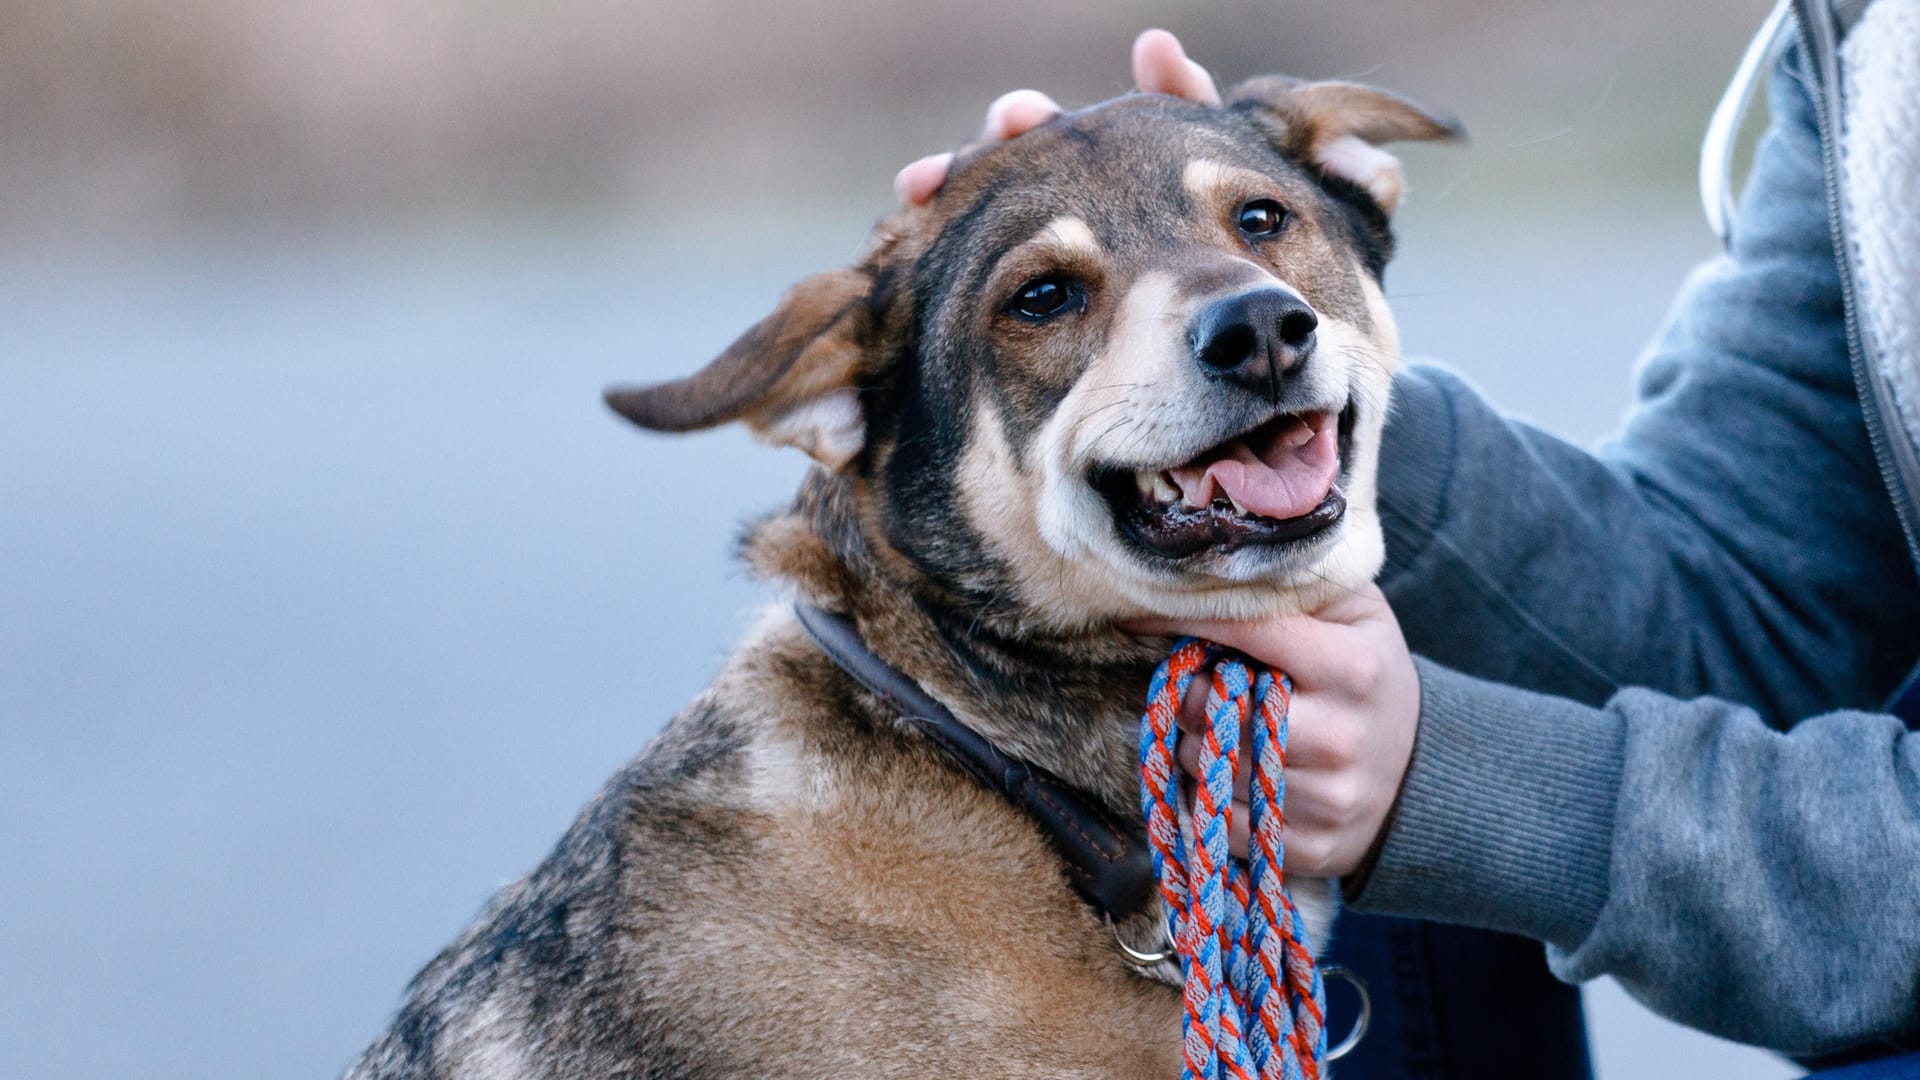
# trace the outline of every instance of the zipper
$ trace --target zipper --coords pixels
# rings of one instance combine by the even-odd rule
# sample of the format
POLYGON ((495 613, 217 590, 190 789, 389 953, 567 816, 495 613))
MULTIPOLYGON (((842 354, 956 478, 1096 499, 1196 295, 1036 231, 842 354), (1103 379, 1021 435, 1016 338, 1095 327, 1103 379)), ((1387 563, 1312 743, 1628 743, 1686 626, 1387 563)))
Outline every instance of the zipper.
POLYGON ((1817 68, 1809 87, 1814 95, 1821 142, 1829 222, 1841 287, 1850 360, 1868 437, 1914 565, 1920 570, 1920 525, 1916 525, 1915 489, 1920 486, 1920 462, 1909 462, 1914 452, 1910 446, 1904 458, 1889 442, 1885 412, 1887 388, 1882 385, 1880 372, 1869 361, 1856 310, 1856 295, 1839 161, 1841 94, 1835 28, 1830 7, 1824 0, 1795 0, 1794 13, 1804 57, 1817 68))
MULTIPOLYGON (((1869 441, 1896 513, 1912 561, 1920 568, 1920 544, 1917 540, 1914 499, 1920 484, 1920 464, 1912 461, 1914 450, 1909 443, 1904 460, 1888 441, 1884 408, 1889 390, 1883 386, 1881 373, 1868 360, 1863 335, 1856 313, 1856 299, 1839 160, 1841 113, 1841 87, 1832 13, 1825 0, 1794 0, 1794 13, 1804 57, 1818 69, 1808 88, 1814 95, 1822 152, 1829 222, 1843 298, 1843 307, 1851 365, 1869 441)), ((1884 710, 1898 714, 1908 689, 1920 682, 1920 663, 1884 706, 1884 710)))

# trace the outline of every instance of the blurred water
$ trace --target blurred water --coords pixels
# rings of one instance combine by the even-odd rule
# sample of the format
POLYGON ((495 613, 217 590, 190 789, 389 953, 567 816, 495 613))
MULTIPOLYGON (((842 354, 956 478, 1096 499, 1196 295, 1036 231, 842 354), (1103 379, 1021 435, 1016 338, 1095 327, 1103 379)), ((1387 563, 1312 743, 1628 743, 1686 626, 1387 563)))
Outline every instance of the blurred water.
MULTIPOLYGON (((399 235, 203 237, 137 251, 81 250, 0 255, 0 867, 0 1078, 331 1076, 379 1029, 408 977, 463 925, 490 892, 537 860, 596 786, 708 678, 761 594, 730 561, 737 523, 790 492, 801 464, 730 431, 675 440, 637 435, 598 404, 604 383, 666 376, 698 365, 768 307, 785 284, 852 251, 861 220, 811 221, 783 232, 679 235, 603 221, 427 228, 399 235)), ((1504 402, 1573 437, 1588 440, 1610 427, 1627 399, 1626 370, 1686 265, 1709 247, 1685 206, 1649 216, 1641 198, 1631 228, 1572 214, 1412 220, 1390 283, 1409 351, 1448 356, 1504 402)), ((1788 1076, 1788 1066, 1654 1021, 1612 988, 1589 994, 1602 1075, 1788 1076)))

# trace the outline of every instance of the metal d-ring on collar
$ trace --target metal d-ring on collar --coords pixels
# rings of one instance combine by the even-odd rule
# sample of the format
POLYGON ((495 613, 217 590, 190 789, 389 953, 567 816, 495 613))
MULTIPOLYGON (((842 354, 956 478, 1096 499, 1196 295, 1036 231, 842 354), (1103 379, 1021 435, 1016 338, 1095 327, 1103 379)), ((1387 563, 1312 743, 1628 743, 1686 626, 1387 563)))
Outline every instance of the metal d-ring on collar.
POLYGON ((1360 1044, 1369 1030, 1372 1010, 1370 994, 1364 980, 1347 968, 1337 965, 1325 965, 1321 969, 1323 979, 1340 979, 1353 987, 1359 997, 1360 1011, 1353 1027, 1342 1040, 1328 1051, 1327 1060, 1332 1061, 1338 1060, 1350 1053, 1360 1044))
MULTIPOLYGON (((1351 985, 1359 999, 1359 1014, 1352 1028, 1342 1040, 1327 1051, 1327 1061, 1336 1061, 1348 1055, 1362 1042, 1370 1027, 1372 1010, 1370 993, 1364 980, 1351 970, 1339 965, 1325 965, 1320 968, 1323 980, 1339 980, 1351 985)), ((1146 952, 1134 948, 1122 937, 1112 918, 1108 915, 1107 923, 1116 944, 1126 961, 1137 969, 1146 970, 1174 960, 1177 954, 1170 939, 1163 936, 1158 951, 1146 952)))
POLYGON ((1106 918, 1107 924, 1117 946, 1128 963, 1137 969, 1146 970, 1174 960, 1177 954, 1170 937, 1163 936, 1160 943, 1162 947, 1158 951, 1146 952, 1135 949, 1122 938, 1110 913, 1106 918))

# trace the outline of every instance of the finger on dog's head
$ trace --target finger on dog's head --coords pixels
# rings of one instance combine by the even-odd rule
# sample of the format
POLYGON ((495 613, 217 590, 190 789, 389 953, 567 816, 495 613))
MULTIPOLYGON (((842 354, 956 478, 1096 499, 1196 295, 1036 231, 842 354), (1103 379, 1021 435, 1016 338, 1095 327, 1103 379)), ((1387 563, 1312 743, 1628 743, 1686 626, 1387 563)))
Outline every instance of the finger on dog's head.
POLYGON ((1151 29, 1141 33, 1133 44, 1132 61, 1136 84, 1145 92, 1166 94, 1208 105, 1221 105, 1221 98, 1213 79, 1206 69, 1188 57, 1176 35, 1161 29, 1151 29))
POLYGON ((999 141, 1016 137, 1061 115, 1063 110, 1051 97, 1037 90, 1021 89, 1004 94, 989 105, 983 126, 981 138, 991 141, 999 141))
POLYGON ((897 200, 904 206, 912 207, 926 204, 936 195, 945 182, 955 155, 949 151, 920 158, 902 168, 894 178, 894 189, 897 200))

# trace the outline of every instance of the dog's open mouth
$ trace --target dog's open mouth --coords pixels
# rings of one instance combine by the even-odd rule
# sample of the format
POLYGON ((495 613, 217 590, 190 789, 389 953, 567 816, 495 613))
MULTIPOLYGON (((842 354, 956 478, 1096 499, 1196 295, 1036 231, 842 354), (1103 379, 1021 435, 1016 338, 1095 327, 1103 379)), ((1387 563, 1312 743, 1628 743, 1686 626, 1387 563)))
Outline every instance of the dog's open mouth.
POLYGON ((1097 470, 1094 485, 1110 503, 1121 533, 1155 555, 1176 560, 1209 551, 1228 552, 1250 546, 1277 545, 1309 538, 1330 528, 1343 517, 1347 504, 1339 486, 1352 424, 1352 406, 1337 414, 1330 410, 1281 415, 1205 451, 1187 462, 1159 470, 1097 470))

